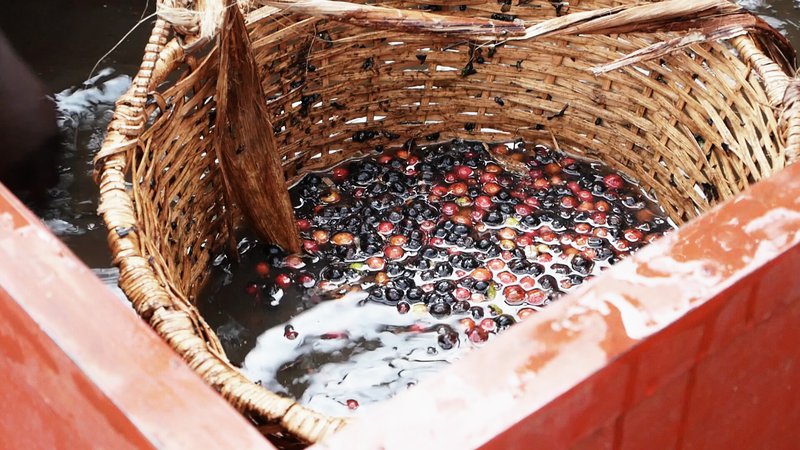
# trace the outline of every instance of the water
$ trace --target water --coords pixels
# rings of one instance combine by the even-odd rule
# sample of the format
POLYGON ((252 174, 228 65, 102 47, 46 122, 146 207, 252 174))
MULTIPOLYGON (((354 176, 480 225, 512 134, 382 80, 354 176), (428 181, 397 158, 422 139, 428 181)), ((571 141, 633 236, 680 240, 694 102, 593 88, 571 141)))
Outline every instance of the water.
POLYGON ((738 3, 749 10, 757 14, 787 37, 796 49, 800 48, 800 3, 796 0, 738 0, 738 3))
POLYGON ((248 238, 240 243, 241 264, 230 264, 225 257, 218 258, 208 287, 197 301, 202 314, 216 330, 232 363, 243 363, 244 374, 273 390, 293 397, 319 411, 338 416, 388 398, 457 359, 507 327, 536 312, 671 228, 661 211, 639 190, 600 164, 577 161, 538 145, 524 149, 522 143, 493 146, 491 152, 479 142, 464 142, 400 150, 345 163, 332 170, 304 178, 290 191, 305 250, 302 255, 284 255, 277 247, 261 245, 248 238))
POLYGON ((92 157, 99 149, 117 97, 123 93, 140 63, 143 49, 153 21, 143 25, 104 60, 90 79, 89 72, 96 63, 145 12, 152 13, 155 2, 117 0, 102 2, 78 2, 70 0, 44 0, 35 2, 7 2, 0 17, 0 27, 16 50, 49 88, 60 112, 60 125, 65 137, 58 185, 50 190, 46 204, 29 205, 79 258, 95 271, 106 284, 121 296, 117 283, 116 269, 111 268, 111 258, 102 221, 97 215, 98 189, 92 178, 92 157))

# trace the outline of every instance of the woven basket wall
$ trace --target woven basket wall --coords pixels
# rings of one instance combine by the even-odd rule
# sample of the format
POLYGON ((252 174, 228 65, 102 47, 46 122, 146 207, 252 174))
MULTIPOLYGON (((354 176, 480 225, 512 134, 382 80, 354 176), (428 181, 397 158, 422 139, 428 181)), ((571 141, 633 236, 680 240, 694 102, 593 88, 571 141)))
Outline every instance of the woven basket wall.
MULTIPOLYGON (((489 141, 521 139, 550 144, 555 136, 563 150, 599 160, 637 179, 656 194, 662 206, 674 221, 680 224, 785 166, 797 157, 800 116, 793 101, 794 86, 785 71, 762 52, 751 36, 701 44, 598 76, 589 70, 676 34, 645 33, 551 37, 477 48, 460 38, 362 28, 333 21, 281 12, 247 25, 288 181, 294 181, 308 171, 323 168, 379 145, 389 147, 437 133, 442 141, 457 137, 489 141), (354 143, 353 133, 364 130, 377 131, 375 139, 354 143), (463 69, 472 60, 475 73, 464 76, 463 69)), ((209 262, 232 233, 223 219, 224 194, 212 144, 218 53, 205 47, 183 48, 192 32, 157 21, 140 69, 129 92, 119 100, 106 142, 97 159, 102 213, 109 230, 109 243, 121 272, 120 284, 140 315, 204 378, 238 409, 260 420, 276 423, 303 439, 313 442, 345 424, 340 419, 325 417, 267 391, 243 378, 227 361, 218 340, 192 305, 209 274, 209 262)), ((562 14, 624 4, 616 1, 572 1, 569 5, 543 0, 512 0, 508 5, 492 0, 430 0, 441 7, 440 14, 487 17, 509 13, 532 24, 562 14)))

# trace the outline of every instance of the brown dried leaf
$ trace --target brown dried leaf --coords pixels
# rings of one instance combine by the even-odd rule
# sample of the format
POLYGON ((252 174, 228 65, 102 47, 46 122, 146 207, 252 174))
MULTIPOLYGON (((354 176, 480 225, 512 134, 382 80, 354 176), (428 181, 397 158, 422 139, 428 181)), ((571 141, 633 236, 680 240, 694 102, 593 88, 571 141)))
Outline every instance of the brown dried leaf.
POLYGON ((259 75, 255 65, 242 13, 232 0, 228 0, 223 26, 220 32, 220 65, 217 83, 217 122, 215 130, 215 146, 226 186, 229 206, 232 199, 242 211, 250 224, 261 238, 279 245, 290 252, 298 252, 300 241, 277 146, 268 117, 259 75))

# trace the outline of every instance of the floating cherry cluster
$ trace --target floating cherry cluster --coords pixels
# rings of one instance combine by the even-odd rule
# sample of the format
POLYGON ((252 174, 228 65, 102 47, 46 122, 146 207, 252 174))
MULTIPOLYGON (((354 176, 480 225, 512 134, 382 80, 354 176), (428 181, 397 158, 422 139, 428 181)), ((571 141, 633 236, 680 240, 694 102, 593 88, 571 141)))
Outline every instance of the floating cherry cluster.
MULTIPOLYGON (((438 345, 447 351, 458 343, 462 331, 471 342, 478 343, 528 316, 671 228, 656 206, 647 200, 638 186, 596 164, 574 158, 540 145, 527 149, 522 143, 492 145, 457 140, 445 145, 410 146, 375 157, 351 161, 323 173, 309 174, 291 190, 298 224, 303 240, 302 255, 284 255, 277 247, 263 246, 267 256, 255 265, 256 279, 246 286, 246 293, 257 300, 280 299, 286 289, 302 287, 300 292, 331 293, 363 288, 368 294, 364 301, 394 306, 400 314, 412 313, 429 314, 438 320, 457 315, 462 329, 439 327, 438 345)), ((299 333, 287 324, 285 337, 294 340, 299 333)))

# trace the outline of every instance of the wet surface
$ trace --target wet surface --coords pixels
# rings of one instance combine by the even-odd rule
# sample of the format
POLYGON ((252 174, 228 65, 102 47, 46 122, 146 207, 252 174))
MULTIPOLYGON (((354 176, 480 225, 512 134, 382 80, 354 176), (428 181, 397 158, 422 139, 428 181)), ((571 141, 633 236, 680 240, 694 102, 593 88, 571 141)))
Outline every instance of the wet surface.
MULTIPOLYGON (((767 424, 787 424, 785 415, 773 413, 773 403, 761 410, 762 399, 771 395, 787 399, 787 410, 796 410, 796 395, 772 383, 754 382, 749 393, 742 395, 743 386, 771 370, 769 363, 752 363, 767 355, 785 361, 797 359, 796 348, 780 348, 782 328, 771 323, 760 330, 771 330, 767 350, 748 344, 749 332, 774 317, 797 322, 780 304, 797 306, 798 285, 787 273, 796 267, 800 234, 799 166, 793 165, 769 180, 645 248, 575 294, 574 302, 560 302, 488 344, 491 350, 471 353, 459 363, 373 410, 368 420, 354 422, 316 448, 476 448, 494 439, 486 448, 508 448, 535 441, 541 445, 570 447, 569 440, 632 416, 655 394, 679 401, 661 403, 646 424, 649 446, 666 427, 662 419, 677 414, 691 429, 734 430, 761 440, 771 435, 761 427, 742 421, 741 416, 769 417, 767 424), (738 303, 741 313, 735 320, 719 312, 738 303), (678 376, 688 380, 677 393, 668 390, 678 376), (730 396, 745 400, 719 408, 730 396), (737 228, 734 233, 719 236, 716 229, 737 228), (448 434, 440 430, 456 428, 461 432, 448 434), (707 420, 697 418, 700 411, 708 412, 707 420), (480 415, 469 406, 480 404, 480 415), (487 367, 491 369, 491 382, 487 382, 487 367), (759 317, 754 311, 769 311, 759 317), (397 411, 415 411, 398 416, 397 411), (707 392, 715 392, 711 403, 707 392)), ((718 431, 685 438, 701 445, 718 441, 718 431)), ((789 440, 795 436, 783 430, 774 437, 789 440)), ((605 443, 615 439, 601 434, 599 441, 605 443)))
POLYGON ((62 240, 109 286, 116 286, 116 269, 110 269, 111 261, 102 220, 96 215, 98 191, 92 177, 91 159, 101 145, 106 126, 111 117, 114 100, 127 89, 130 78, 138 69, 143 49, 152 26, 152 19, 141 25, 106 58, 101 61, 91 78, 89 74, 93 67, 143 15, 152 14, 155 1, 116 1, 47 0, 39 2, 9 2, 0 16, 0 27, 16 50, 49 89, 58 107, 64 142, 59 184, 51 190, 44 205, 29 205, 62 240))
POLYGON ((382 153, 306 177, 290 190, 305 253, 285 256, 277 247, 255 244, 250 239, 240 242, 241 264, 232 264, 222 256, 197 307, 216 331, 232 363, 244 363, 244 374, 274 391, 294 397, 320 412, 342 417, 354 409, 349 401, 365 406, 387 399, 463 356, 467 352, 528 317, 672 229, 657 206, 637 187, 599 163, 577 160, 540 145, 527 145, 522 142, 487 146, 477 142, 456 141, 382 153))
POLYGON ((796 50, 800 45, 800 2, 793 0, 739 0, 736 2, 751 11, 759 15, 788 38, 796 50))

